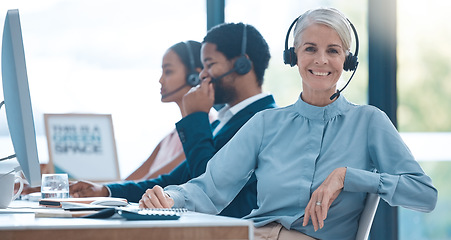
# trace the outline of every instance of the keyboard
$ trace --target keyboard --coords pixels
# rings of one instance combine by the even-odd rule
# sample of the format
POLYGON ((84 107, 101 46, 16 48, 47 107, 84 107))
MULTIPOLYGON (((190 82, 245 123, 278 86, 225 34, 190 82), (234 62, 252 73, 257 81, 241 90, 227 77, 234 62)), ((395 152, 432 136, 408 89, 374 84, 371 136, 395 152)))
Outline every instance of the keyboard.
POLYGON ((187 212, 187 209, 183 208, 157 209, 127 209, 121 208, 117 210, 117 213, 124 218, 128 220, 175 220, 179 219, 182 213, 187 212))

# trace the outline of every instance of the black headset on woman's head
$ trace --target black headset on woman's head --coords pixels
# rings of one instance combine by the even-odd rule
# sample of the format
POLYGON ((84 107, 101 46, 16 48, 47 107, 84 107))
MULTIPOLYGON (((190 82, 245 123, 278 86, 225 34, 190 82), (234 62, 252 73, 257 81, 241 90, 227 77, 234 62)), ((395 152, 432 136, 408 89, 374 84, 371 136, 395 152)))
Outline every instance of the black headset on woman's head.
POLYGON ((189 61, 190 62, 189 71, 186 77, 186 82, 188 85, 193 87, 198 85, 200 82, 199 74, 196 70, 194 57, 189 41, 185 41, 187 42, 184 42, 185 46, 188 53, 189 61))
POLYGON ((189 60, 189 67, 188 72, 186 76, 185 83, 179 87, 174 90, 162 95, 162 99, 164 99, 175 94, 186 87, 189 86, 193 87, 199 85, 200 81, 199 74, 196 70, 195 62, 193 52, 190 45, 189 41, 186 41, 182 43, 186 46, 187 53, 189 60))
MULTIPOLYGON (((338 91, 329 98, 332 100, 340 95, 340 94, 347 86, 351 80, 354 75, 358 65, 358 60, 359 42, 358 35, 356 30, 353 24, 347 19, 346 19, 349 23, 353 31, 355 38, 356 45, 355 56, 350 51, 346 58, 342 68, 346 71, 354 71, 346 84, 341 90, 336 90, 338 91)), ((297 58, 294 47, 288 48, 288 43, 289 37, 291 30, 298 20, 302 15, 293 21, 289 28, 286 36, 285 45, 285 49, 283 53, 284 63, 288 64, 292 67, 297 64, 297 58)))

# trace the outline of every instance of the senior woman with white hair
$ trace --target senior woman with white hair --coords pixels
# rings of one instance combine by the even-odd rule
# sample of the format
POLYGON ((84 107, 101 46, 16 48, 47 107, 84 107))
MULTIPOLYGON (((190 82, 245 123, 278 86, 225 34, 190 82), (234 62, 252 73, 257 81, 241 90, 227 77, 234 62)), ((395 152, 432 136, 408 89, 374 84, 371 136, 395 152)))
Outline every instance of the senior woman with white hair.
MULTIPOLYGON (((348 61, 352 39, 352 28, 347 18, 336 9, 321 8, 308 11, 298 18, 294 32, 294 46, 290 62, 298 67, 302 82, 303 90, 297 102, 290 106, 264 111, 254 116, 210 161, 205 174, 181 186, 168 186, 164 190, 158 186, 148 190, 140 201, 141 207, 182 207, 195 211, 216 214, 230 202, 254 171, 258 180, 257 191, 258 208, 245 217, 255 222, 255 239, 355 239, 359 220, 367 193, 376 193, 391 206, 401 206, 420 211, 428 212, 434 210, 437 199, 437 192, 431 181, 418 164, 385 113, 372 106, 352 104, 337 92, 337 83, 348 61)), ((350 69, 355 71, 356 63, 350 69)))

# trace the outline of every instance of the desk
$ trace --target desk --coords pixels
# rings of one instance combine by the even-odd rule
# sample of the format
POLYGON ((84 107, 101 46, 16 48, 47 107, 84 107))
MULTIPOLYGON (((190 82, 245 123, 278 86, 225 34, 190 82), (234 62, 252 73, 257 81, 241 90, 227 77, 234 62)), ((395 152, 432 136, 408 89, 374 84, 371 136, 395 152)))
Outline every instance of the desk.
POLYGON ((253 239, 253 225, 252 221, 190 212, 182 214, 179 220, 152 221, 129 221, 117 218, 113 219, 94 219, 72 218, 35 218, 34 213, 0 213, 0 235, 2 240, 28 240, 41 239, 86 240, 92 239, 101 240, 120 240, 161 239, 165 240, 194 239, 253 239))

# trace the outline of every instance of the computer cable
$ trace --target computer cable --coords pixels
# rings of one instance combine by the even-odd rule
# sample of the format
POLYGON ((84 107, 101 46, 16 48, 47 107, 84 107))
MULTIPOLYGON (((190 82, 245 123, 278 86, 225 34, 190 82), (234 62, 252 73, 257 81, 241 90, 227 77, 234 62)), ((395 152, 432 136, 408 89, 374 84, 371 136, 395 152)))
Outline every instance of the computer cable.
POLYGON ((10 159, 14 158, 17 156, 14 154, 7 157, 3 158, 0 159, 0 161, 2 161, 10 159))

